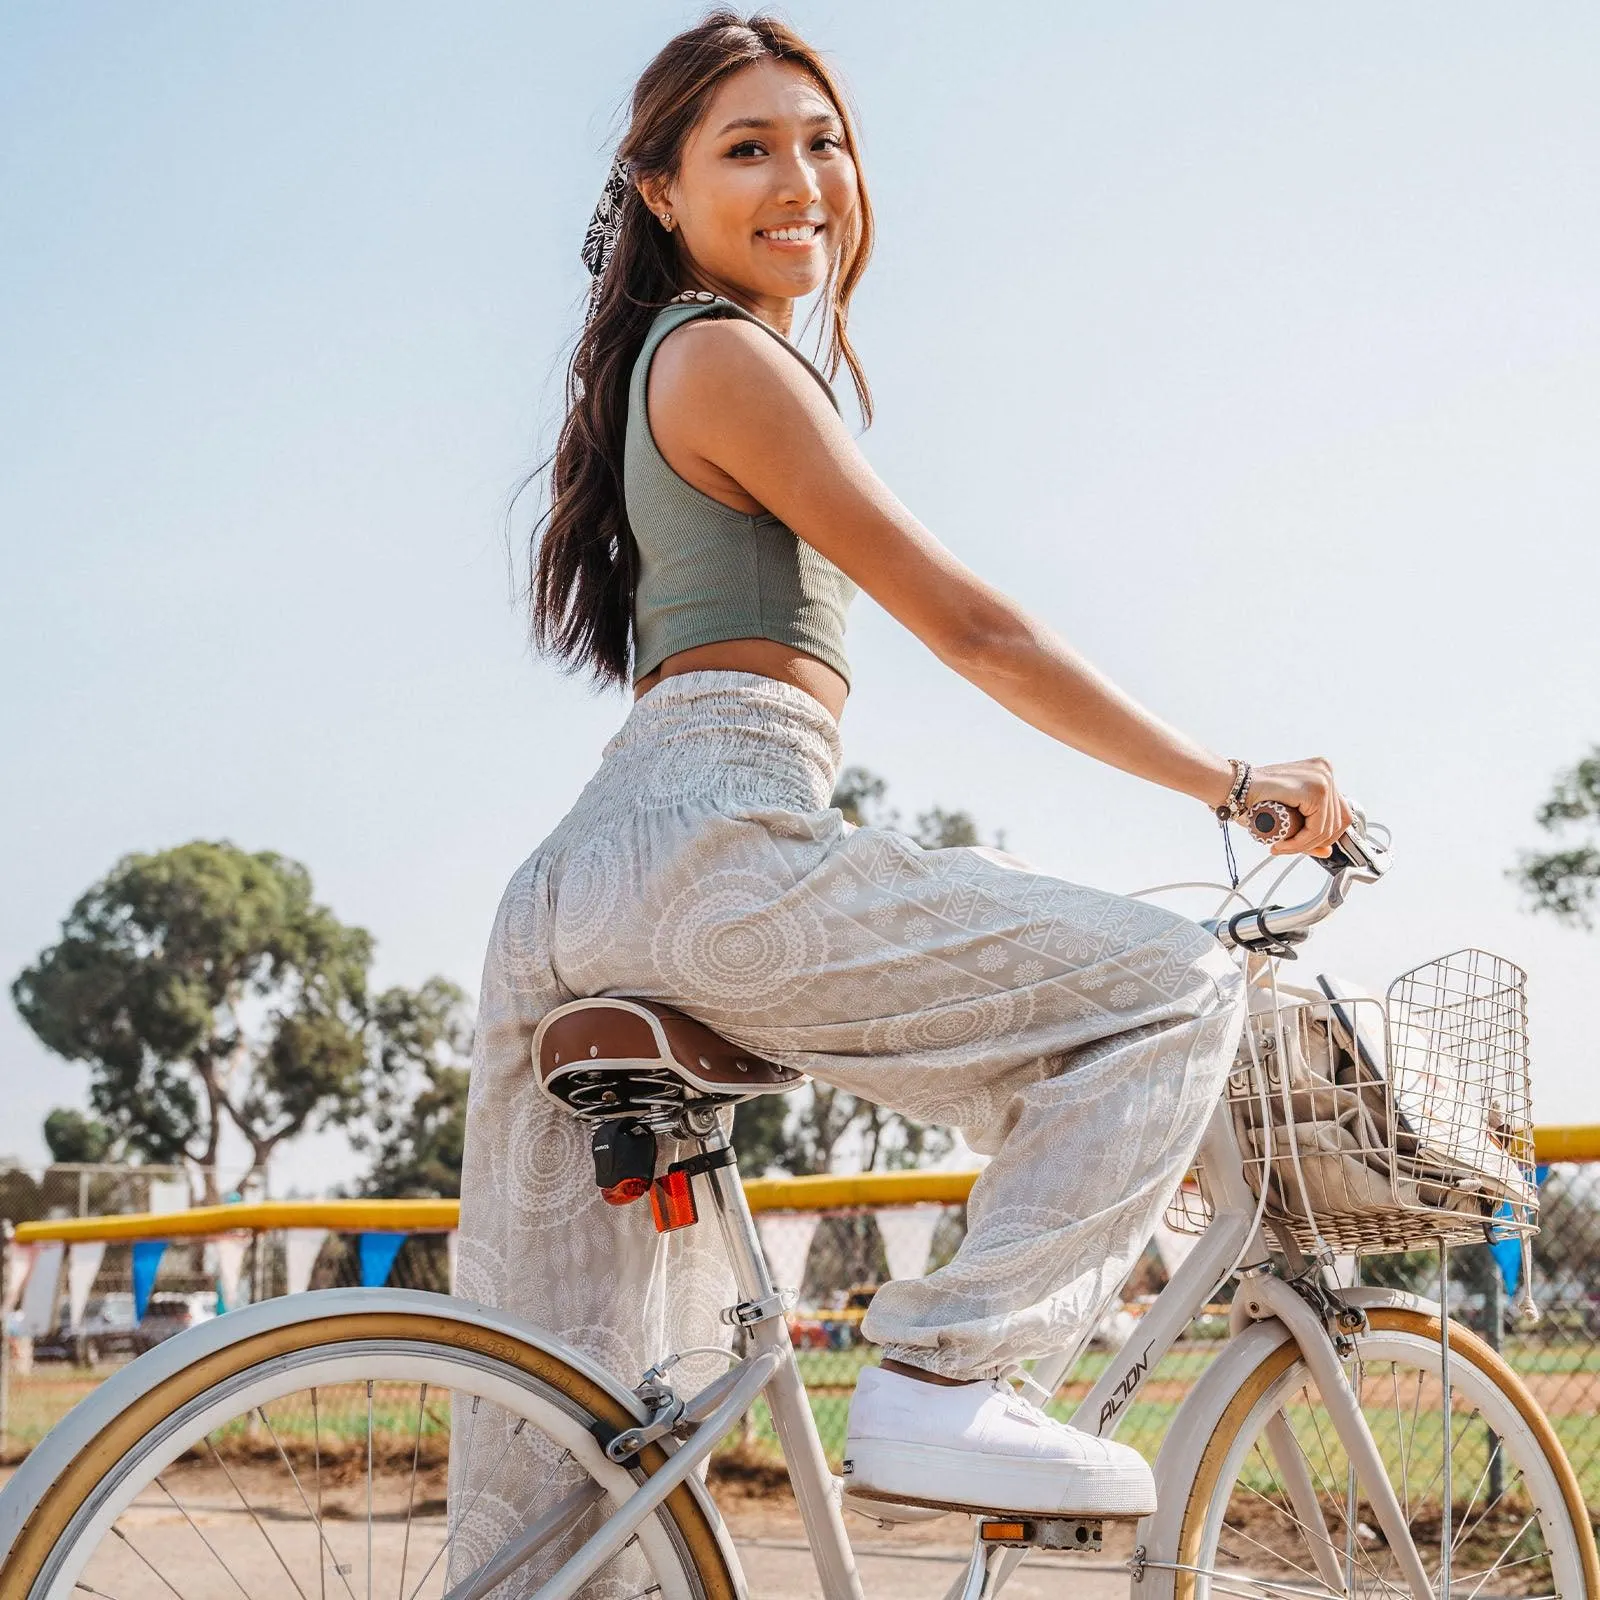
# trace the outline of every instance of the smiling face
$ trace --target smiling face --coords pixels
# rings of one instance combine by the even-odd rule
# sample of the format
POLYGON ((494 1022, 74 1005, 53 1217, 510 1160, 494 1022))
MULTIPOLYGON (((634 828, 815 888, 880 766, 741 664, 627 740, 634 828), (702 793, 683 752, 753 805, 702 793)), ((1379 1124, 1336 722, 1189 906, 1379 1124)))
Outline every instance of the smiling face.
POLYGON ((676 178, 641 183, 641 193, 655 216, 670 212, 677 241, 681 287, 709 289, 737 301, 787 335, 795 301, 819 288, 827 278, 830 261, 850 239, 858 216, 858 177, 843 123, 829 97, 802 67, 770 58, 740 69, 718 85, 702 118, 686 142, 676 178))

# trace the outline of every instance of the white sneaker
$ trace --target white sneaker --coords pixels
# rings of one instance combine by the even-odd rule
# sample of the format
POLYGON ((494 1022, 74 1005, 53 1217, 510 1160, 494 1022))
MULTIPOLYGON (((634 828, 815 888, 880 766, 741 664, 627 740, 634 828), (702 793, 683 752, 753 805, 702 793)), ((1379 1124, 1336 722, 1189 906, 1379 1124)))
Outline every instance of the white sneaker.
POLYGON ((1134 1449, 1057 1422, 1001 1380, 957 1386, 936 1385, 873 1366, 862 1370, 850 1405, 843 1479, 848 1494, 957 1509, 1110 1518, 1134 1518, 1154 1513, 1157 1497, 1151 1468, 1134 1449))

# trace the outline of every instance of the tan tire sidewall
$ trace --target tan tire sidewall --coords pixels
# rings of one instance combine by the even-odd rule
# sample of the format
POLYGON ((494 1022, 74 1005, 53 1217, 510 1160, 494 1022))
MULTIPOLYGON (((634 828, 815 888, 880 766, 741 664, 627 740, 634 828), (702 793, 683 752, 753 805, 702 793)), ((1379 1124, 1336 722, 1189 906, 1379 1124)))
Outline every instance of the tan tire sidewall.
MULTIPOLYGON (((135 1445, 190 1400, 253 1366, 289 1353, 356 1340, 400 1340, 466 1350, 496 1360, 538 1380, 599 1420, 621 1431, 636 1421, 607 1390, 553 1354, 494 1329, 470 1325, 434 1313, 387 1312, 345 1314, 287 1325, 229 1344, 167 1378, 126 1407, 68 1464, 26 1521, 0 1574, 0 1598, 18 1600, 29 1593, 61 1537, 98 1484, 135 1445)), ((709 1600, 735 1600, 736 1592, 717 1539, 701 1505, 687 1485, 680 1485, 665 1500, 661 1510, 673 1521, 709 1600)), ((668 1458, 657 1444, 642 1450, 638 1459, 646 1477, 658 1470, 668 1458)))
MULTIPOLYGON (((1505 1395, 1537 1440, 1561 1488, 1566 1515, 1576 1539, 1586 1587, 1586 1600, 1600 1600, 1600 1566, 1592 1528, 1576 1475, 1548 1418, 1516 1373, 1488 1345, 1460 1324, 1452 1322, 1450 1333, 1451 1354, 1470 1363, 1505 1395)), ((1219 1420, 1207 1444, 1189 1494, 1179 1532, 1175 1561, 1184 1567, 1198 1567, 1208 1510, 1223 1485, 1219 1482, 1237 1435, 1269 1387, 1302 1357, 1299 1348, 1291 1338, 1269 1353, 1238 1389, 1219 1420)), ((1369 1324, 1375 1331, 1411 1334, 1439 1344, 1440 1324, 1438 1317, 1394 1306, 1368 1309, 1369 1324)), ((1175 1600, 1194 1600, 1196 1573, 1182 1570, 1175 1573, 1175 1600)))

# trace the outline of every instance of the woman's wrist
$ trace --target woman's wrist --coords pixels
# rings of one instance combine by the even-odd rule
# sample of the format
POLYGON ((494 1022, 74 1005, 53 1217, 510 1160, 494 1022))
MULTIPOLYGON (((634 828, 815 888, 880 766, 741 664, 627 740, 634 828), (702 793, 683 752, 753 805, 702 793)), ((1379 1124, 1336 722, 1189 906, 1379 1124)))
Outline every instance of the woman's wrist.
POLYGON ((1229 759, 1207 754, 1198 766, 1192 780, 1183 786, 1184 791, 1207 806, 1212 811, 1228 803, 1233 794, 1241 764, 1229 759))

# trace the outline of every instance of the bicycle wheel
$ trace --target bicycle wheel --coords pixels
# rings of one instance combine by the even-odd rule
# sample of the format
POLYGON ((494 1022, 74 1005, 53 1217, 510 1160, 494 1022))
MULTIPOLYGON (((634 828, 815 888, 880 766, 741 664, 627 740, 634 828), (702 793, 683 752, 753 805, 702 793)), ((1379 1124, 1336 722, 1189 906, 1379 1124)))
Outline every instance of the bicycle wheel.
MULTIPOLYGON (((1447 1528, 1449 1593, 1458 1599, 1510 1596, 1597 1600, 1600 1588, 1594 1540, 1576 1476, 1548 1420, 1524 1384, 1488 1346, 1458 1324, 1451 1327, 1449 1438, 1451 1513, 1445 1518, 1446 1418, 1437 1317, 1402 1308, 1373 1308, 1353 1361, 1346 1366, 1437 1594, 1443 1594, 1447 1528)), ((1409 1591, 1362 1495, 1297 1346, 1289 1341, 1272 1350, 1238 1388, 1204 1448, 1179 1528, 1175 1592, 1179 1600, 1203 1600, 1217 1594, 1409 1596, 1409 1591)))
MULTIPOLYGON (((87 1437, 64 1461, 43 1461, 55 1478, 33 1505, 0 1570, 0 1591, 10 1600, 59 1600, 85 1595, 127 1600, 285 1595, 307 1600, 378 1595, 431 1600, 481 1567, 505 1541, 508 1504, 530 1521, 588 1480, 609 1496, 576 1516, 495 1594, 528 1594, 566 1559, 612 1508, 666 1462, 660 1446, 648 1446, 628 1469, 607 1460, 599 1440, 635 1421, 622 1401, 592 1374, 444 1297, 411 1291, 334 1291, 302 1296, 292 1320, 268 1304, 237 1313, 240 1334, 227 1340, 201 1326, 124 1368, 118 1409, 91 1434, 85 1425, 57 1430, 87 1437), (445 1475, 452 1428, 493 1453, 491 1477, 446 1520, 445 1475), (137 1374, 154 1361, 165 1375, 141 1385, 137 1374)), ((584 1592, 619 1600, 643 1593, 685 1600, 734 1600, 735 1585, 706 1505, 688 1485, 680 1485, 584 1592)))

